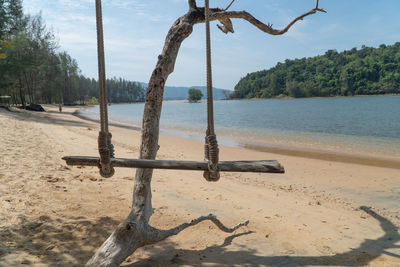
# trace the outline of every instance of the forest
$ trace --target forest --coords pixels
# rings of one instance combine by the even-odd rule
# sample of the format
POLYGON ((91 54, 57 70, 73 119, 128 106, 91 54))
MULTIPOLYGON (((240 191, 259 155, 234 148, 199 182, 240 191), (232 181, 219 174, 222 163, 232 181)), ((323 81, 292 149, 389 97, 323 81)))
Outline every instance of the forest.
MULTIPOLYGON (((98 87, 97 80, 83 76, 77 62, 66 52, 61 50, 53 32, 47 28, 40 14, 34 16, 23 14, 22 0, 0 0, 0 95, 10 95, 13 104, 19 104, 25 107, 27 104, 50 103, 61 103, 66 105, 90 103, 95 104, 98 98, 98 87)), ((108 101, 113 103, 124 102, 143 102, 145 91, 142 84, 115 77, 106 81, 108 101)))
POLYGON ((377 48, 368 47, 364 46, 360 49, 354 48, 340 53, 335 50, 329 50, 323 55, 307 58, 287 60, 283 63, 279 63, 273 68, 248 74, 239 81, 230 97, 231 99, 255 98, 294 97, 294 98, 307 97, 342 96, 388 94, 396 94, 400 93, 400 41, 392 45, 381 45, 377 48))

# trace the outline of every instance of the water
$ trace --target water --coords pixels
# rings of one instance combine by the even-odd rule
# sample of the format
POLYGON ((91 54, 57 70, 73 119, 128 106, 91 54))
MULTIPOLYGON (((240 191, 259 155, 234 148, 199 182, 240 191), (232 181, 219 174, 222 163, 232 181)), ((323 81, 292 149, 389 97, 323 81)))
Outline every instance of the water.
MULTIPOLYGON (((356 151, 377 154, 381 153, 394 156, 400 156, 400 96, 367 96, 365 97, 316 98, 299 99, 218 101, 214 101, 215 119, 215 126, 220 142, 226 145, 239 145, 250 144, 262 146, 294 146, 352 152, 356 151)), ((163 106, 161 121, 161 131, 166 134, 203 141, 206 127, 206 103, 166 102, 163 106)), ((109 106, 110 121, 137 126, 141 125, 144 104, 119 104, 109 106)), ((98 107, 92 107, 83 111, 83 115, 93 118, 98 118, 98 107)))

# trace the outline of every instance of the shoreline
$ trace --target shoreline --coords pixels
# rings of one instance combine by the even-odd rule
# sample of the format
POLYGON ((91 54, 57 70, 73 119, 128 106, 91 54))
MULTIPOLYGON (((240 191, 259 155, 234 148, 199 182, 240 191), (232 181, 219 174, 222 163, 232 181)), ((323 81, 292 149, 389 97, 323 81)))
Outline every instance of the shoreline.
MULTIPOLYGON (((280 155, 292 156, 313 159, 318 159, 327 161, 358 164, 362 165, 380 167, 398 169, 400 169, 400 159, 395 158, 394 156, 376 155, 367 156, 365 151, 359 150, 353 153, 328 150, 320 147, 314 148, 306 148, 305 145, 297 146, 291 146, 279 144, 275 144, 273 145, 248 143, 233 139, 222 137, 222 146, 237 148, 247 149, 255 151, 264 152, 280 155), (223 142, 224 139, 229 141, 223 142)), ((195 138, 189 138, 190 134, 169 129, 160 129, 160 135, 164 135, 198 142, 202 142, 195 138)), ((109 124, 112 126, 128 129, 141 132, 141 127, 129 125, 122 123, 110 122, 109 124)), ((84 107, 80 107, 71 114, 81 119, 97 123, 100 121, 83 115, 80 110, 84 107)))
MULTIPOLYGON (((80 109, 84 109, 82 108, 80 108, 76 110, 71 114, 74 116, 83 120, 86 120, 92 122, 99 123, 99 120, 90 118, 81 114, 80 109)), ((112 126, 119 127, 123 128, 137 131, 141 131, 141 127, 133 126, 126 125, 122 123, 109 122, 109 125, 112 126)))
POLYGON ((354 153, 336 152, 325 150, 304 149, 290 148, 286 148, 270 146, 270 147, 254 145, 250 144, 246 144, 242 147, 249 149, 257 151, 283 155, 299 157, 313 159, 317 159, 332 162, 336 162, 356 164, 370 166, 389 168, 398 169, 400 170, 400 160, 393 158, 386 157, 386 158, 375 156, 364 156, 358 153, 354 153))
MULTIPOLYGON (((122 266, 220 266, 249 265, 276 266, 281 265, 400 266, 399 249, 396 245, 400 240, 398 229, 400 222, 400 178, 398 169, 378 167, 270 153, 241 148, 221 146, 220 160, 278 160, 285 168, 285 174, 222 172, 218 183, 208 183, 199 171, 154 170, 151 185, 153 214, 150 222, 152 227, 170 229, 211 212, 228 225, 233 225, 248 219, 250 225, 232 234, 221 232, 211 222, 203 222, 154 246, 150 245, 135 252, 122 266)), ((85 166, 75 167, 67 166, 61 158, 67 155, 97 156, 98 124, 73 115, 77 107, 66 107, 61 114, 56 106, 48 106, 48 112, 19 111, 11 112, 0 109, 0 138, 2 140, 0 174, 0 265, 9 266, 31 265, 46 266, 56 263, 63 266, 83 266, 99 246, 130 212, 135 168, 117 168, 113 178, 105 179, 98 174, 98 168, 85 166)), ((160 134, 158 159, 190 160, 201 161, 203 156, 203 143, 160 134)), ((110 125, 117 158, 138 158, 141 137, 139 131, 110 125)))
POLYGON ((270 98, 252 98, 246 99, 246 98, 226 99, 227 100, 252 100, 256 101, 263 100, 287 100, 306 99, 310 99, 329 98, 342 98, 361 97, 381 97, 400 96, 400 92, 399 94, 391 93, 393 94, 380 94, 362 95, 344 96, 340 95, 334 96, 322 96, 302 97, 293 97, 289 96, 279 97, 278 96, 270 98))

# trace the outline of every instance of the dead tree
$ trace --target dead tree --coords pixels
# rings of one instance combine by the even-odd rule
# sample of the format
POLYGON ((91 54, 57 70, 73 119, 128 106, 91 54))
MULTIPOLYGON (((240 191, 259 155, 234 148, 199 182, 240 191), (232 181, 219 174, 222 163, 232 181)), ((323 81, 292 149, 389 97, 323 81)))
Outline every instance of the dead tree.
MULTIPOLYGON (((248 221, 243 222, 231 228, 225 226, 212 214, 198 218, 169 230, 159 230, 149 225, 149 220, 152 214, 151 189, 152 169, 137 169, 134 184, 132 208, 129 215, 112 233, 88 262, 86 266, 118 266, 137 249, 143 246, 156 243, 170 236, 177 234, 186 228, 207 220, 212 221, 220 230, 230 233, 242 226, 247 225, 248 221)), ((162 105, 164 86, 168 77, 173 71, 178 52, 183 41, 192 33, 194 24, 205 23, 205 7, 197 7, 196 0, 188 0, 189 11, 175 21, 167 34, 162 52, 158 57, 158 61, 149 81, 146 96, 142 127, 142 135, 140 153, 140 159, 155 159, 158 150, 159 130, 159 124, 162 105)), ((255 18, 249 13, 245 11, 227 11, 234 1, 232 1, 226 9, 216 8, 210 8, 210 21, 218 20, 222 25, 218 25, 219 29, 225 33, 234 32, 231 18, 244 19, 266 33, 274 35, 281 35, 285 33, 298 21, 308 16, 324 10, 319 8, 317 0, 316 7, 296 18, 283 29, 279 30, 273 28, 271 24, 265 24, 255 18)))

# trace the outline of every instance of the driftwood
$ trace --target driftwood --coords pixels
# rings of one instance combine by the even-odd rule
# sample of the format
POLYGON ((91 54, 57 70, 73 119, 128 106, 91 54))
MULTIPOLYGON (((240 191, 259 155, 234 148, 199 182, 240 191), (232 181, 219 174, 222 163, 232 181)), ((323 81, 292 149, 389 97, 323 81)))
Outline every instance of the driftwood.
MULTIPOLYGON (((204 216, 169 230, 162 230, 156 229, 149 225, 149 219, 153 211, 151 201, 151 187, 152 169, 137 169, 134 184, 132 208, 128 216, 114 231, 101 246, 87 264, 87 266, 118 266, 139 247, 155 243, 178 233, 184 229, 205 220, 210 220, 218 226, 222 231, 230 232, 248 223, 246 221, 232 228, 227 228, 213 215, 204 216)), ((205 22, 204 7, 197 7, 195 0, 188 0, 189 9, 187 13, 175 21, 167 34, 162 52, 158 57, 158 61, 150 79, 146 96, 142 127, 142 136, 140 150, 140 158, 152 160, 156 158, 158 147, 160 114, 161 114, 164 86, 168 77, 173 71, 178 52, 183 41, 192 33, 194 25, 205 22)), ((210 8, 210 21, 219 20, 222 24, 221 29, 226 33, 233 32, 232 18, 244 19, 266 33, 275 35, 284 34, 293 24, 307 16, 323 10, 318 7, 318 0, 316 7, 304 14, 294 19, 288 26, 281 30, 274 29, 271 24, 265 24, 255 18, 246 11, 232 12, 219 8, 210 8)))
MULTIPOLYGON (((198 171, 208 171, 208 163, 206 162, 185 161, 171 160, 151 160, 135 159, 115 158, 111 158, 111 167, 140 168, 163 169, 189 170, 198 171)), ((262 160, 258 161, 222 161, 218 163, 219 170, 223 172, 249 172, 272 173, 284 173, 284 168, 275 160, 262 160)), ((99 157, 72 156, 62 157, 68 165, 79 166, 99 166, 99 157)))

